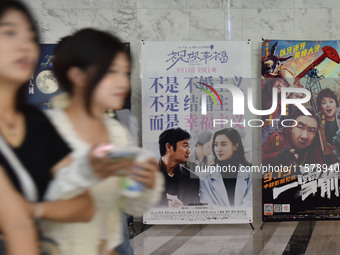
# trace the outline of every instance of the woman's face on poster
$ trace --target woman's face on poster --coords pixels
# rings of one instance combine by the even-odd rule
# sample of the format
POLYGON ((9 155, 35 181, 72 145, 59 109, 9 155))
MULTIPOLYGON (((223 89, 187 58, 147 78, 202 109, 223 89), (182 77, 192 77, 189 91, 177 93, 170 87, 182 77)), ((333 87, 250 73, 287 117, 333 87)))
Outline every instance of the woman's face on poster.
POLYGON ((326 118, 331 118, 336 115, 335 114, 337 107, 336 102, 333 98, 329 97, 324 97, 321 102, 321 107, 322 111, 326 116, 326 118))
POLYGON ((208 156, 212 153, 211 146, 211 142, 209 141, 203 145, 202 148, 202 149, 204 156, 208 156))
POLYGON ((217 135, 214 142, 214 151, 219 161, 223 161, 231 159, 235 150, 236 150, 238 145, 233 145, 229 138, 225 135, 223 134, 219 134, 221 135, 217 135))

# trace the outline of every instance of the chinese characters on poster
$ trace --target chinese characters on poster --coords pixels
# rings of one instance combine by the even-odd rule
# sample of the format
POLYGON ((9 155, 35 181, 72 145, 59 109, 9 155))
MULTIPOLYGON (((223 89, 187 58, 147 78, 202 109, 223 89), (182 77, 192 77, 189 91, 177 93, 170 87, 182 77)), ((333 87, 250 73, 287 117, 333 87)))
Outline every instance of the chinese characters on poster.
POLYGON ((339 106, 340 84, 340 76, 339 41, 297 41, 267 40, 263 42, 261 67, 262 77, 262 109, 270 109, 274 104, 276 94, 278 99, 273 112, 261 118, 266 122, 262 129, 262 164, 268 167, 268 171, 263 173, 263 221, 334 219, 339 218, 340 213, 339 200, 339 170, 340 135, 338 131, 340 126, 339 106), (299 102, 295 100, 305 101, 299 107, 295 104, 285 104, 291 102, 299 102), (302 112, 303 108, 309 111, 310 116, 302 112))
POLYGON ((232 90, 243 95, 250 85, 251 62, 250 45, 246 42, 143 42, 141 60, 142 94, 142 131, 143 147, 149 149, 160 158, 160 164, 166 180, 166 186, 161 203, 157 206, 144 214, 144 224, 155 224, 247 223, 252 222, 252 178, 251 173, 240 173, 237 169, 252 162, 251 149, 251 128, 244 124, 249 117, 246 110, 241 114, 233 114, 234 107, 232 90), (167 165, 174 162, 165 163, 161 155, 159 143, 160 135, 178 127, 190 134, 190 155, 181 162, 176 169, 174 175, 169 174, 166 169, 167 165), (234 141, 231 154, 227 156, 223 151, 222 144, 234 141), (235 168, 225 172, 218 169, 235 168), (182 174, 176 177, 176 171, 182 174), (186 179, 185 174, 191 177, 186 179))

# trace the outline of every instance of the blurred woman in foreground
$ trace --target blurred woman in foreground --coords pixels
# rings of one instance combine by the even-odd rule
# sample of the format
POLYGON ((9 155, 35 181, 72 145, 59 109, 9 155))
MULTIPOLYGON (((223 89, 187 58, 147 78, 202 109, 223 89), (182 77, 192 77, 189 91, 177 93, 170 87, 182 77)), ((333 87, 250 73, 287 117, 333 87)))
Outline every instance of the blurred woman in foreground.
MULTIPOLYGON (((107 175, 118 169, 114 166, 103 165, 104 160, 94 157, 90 158, 91 166, 87 156, 77 161, 72 161, 70 154, 71 150, 61 138, 44 113, 26 103, 25 96, 27 92, 24 85, 29 81, 34 70, 39 53, 39 34, 35 23, 29 11, 21 2, 13 0, 1 0, 0 5, 0 135, 2 143, 0 154, 0 185, 1 189, 0 210, 0 230, 4 236, 7 243, 7 251, 11 254, 37 254, 37 247, 32 218, 43 218, 65 222, 76 222, 87 221, 91 219, 94 211, 94 204, 88 192, 83 193, 84 189, 77 191, 78 196, 69 200, 52 202, 42 202, 46 196, 49 185, 56 173, 63 172, 54 182, 54 192, 75 194, 69 184, 69 175, 78 175, 80 170, 88 169, 88 175, 102 176, 103 171, 107 175), (15 157, 7 155, 6 151, 12 152, 15 157), (23 198, 32 203, 25 203, 23 198)), ((84 180, 89 179, 84 175, 84 180)), ((83 181, 78 185, 84 185, 83 181)))
MULTIPOLYGON (((131 150, 132 138, 127 129, 117 120, 104 115, 105 111, 109 109, 116 110, 121 110, 130 91, 130 58, 120 40, 108 33, 92 29, 83 29, 70 36, 65 38, 57 45, 53 62, 53 68, 57 79, 60 85, 68 94, 70 98, 66 100, 66 108, 56 108, 48 113, 54 124, 73 150, 73 155, 76 159, 87 153, 94 146, 100 144, 112 144, 114 152, 123 149, 131 150)), ((137 197, 129 197, 122 194, 122 178, 118 175, 113 176, 90 189, 91 195, 95 202, 97 211, 94 218, 90 223, 78 224, 58 224, 51 222, 47 222, 44 229, 51 236, 60 244, 63 255, 71 255, 75 254, 90 255, 98 254, 98 249, 106 255, 122 241, 121 209, 134 216, 141 216, 143 212, 159 201, 162 190, 162 177, 158 170, 157 161, 154 157, 147 156, 142 162, 134 162, 130 159, 125 159, 132 164, 132 168, 122 168, 121 174, 126 174, 145 187, 137 197)), ((104 152, 103 156, 109 163, 110 159, 104 152)), ((75 178, 75 183, 80 181, 75 178)))

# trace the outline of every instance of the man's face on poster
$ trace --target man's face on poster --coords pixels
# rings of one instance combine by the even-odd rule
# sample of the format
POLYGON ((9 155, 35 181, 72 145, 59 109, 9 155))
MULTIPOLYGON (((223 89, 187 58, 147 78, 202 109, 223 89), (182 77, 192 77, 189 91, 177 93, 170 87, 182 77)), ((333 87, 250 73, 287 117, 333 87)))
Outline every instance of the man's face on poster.
POLYGON ((301 150, 305 149, 312 144, 318 130, 318 126, 317 122, 314 117, 305 116, 301 115, 296 119, 297 125, 291 129, 291 139, 292 143, 296 149, 301 150))
MULTIPOLYGON (((289 98, 292 99, 301 99, 305 97, 306 95, 302 93, 292 92, 294 93, 291 93, 289 98)), ((296 107, 296 105, 292 105, 295 107, 296 107)))
POLYGON ((172 154, 173 158, 176 162, 182 163, 186 163, 188 160, 190 152, 190 148, 189 139, 184 139, 186 140, 178 141, 176 144, 176 151, 174 151, 172 146, 171 145, 172 150, 172 154))
POLYGON ((274 79, 273 88, 277 88, 277 92, 280 93, 281 93, 281 88, 285 87, 289 87, 289 84, 282 78, 276 78, 274 79))

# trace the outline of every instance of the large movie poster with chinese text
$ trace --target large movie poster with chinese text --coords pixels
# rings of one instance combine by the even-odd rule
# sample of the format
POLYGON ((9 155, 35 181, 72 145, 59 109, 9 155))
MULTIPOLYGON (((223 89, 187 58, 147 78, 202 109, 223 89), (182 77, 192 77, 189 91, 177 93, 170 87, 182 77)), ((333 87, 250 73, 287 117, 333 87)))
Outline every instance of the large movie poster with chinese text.
POLYGON ((340 219, 339 177, 340 143, 340 111, 339 107, 340 85, 340 41, 300 41, 266 40, 262 46, 261 70, 262 74, 262 110, 268 110, 267 114, 262 116, 264 123, 262 130, 263 213, 263 221, 315 220, 340 219))
POLYGON ((248 223, 252 222, 252 172, 242 170, 251 166, 251 127, 245 123, 251 118, 246 106, 247 90, 250 86, 251 66, 251 48, 248 42, 211 42, 142 42, 141 61, 142 93, 142 131, 143 147, 158 155, 160 167, 165 180, 165 190, 159 204, 144 214, 144 224, 185 224, 248 223))
POLYGON ((33 74, 28 86, 28 98, 29 102, 37 106, 42 109, 46 109, 50 108, 50 100, 55 96, 62 92, 54 75, 52 69, 52 62, 53 54, 56 44, 41 44, 40 46, 41 52, 40 57, 38 61, 37 67, 34 74, 33 74))

